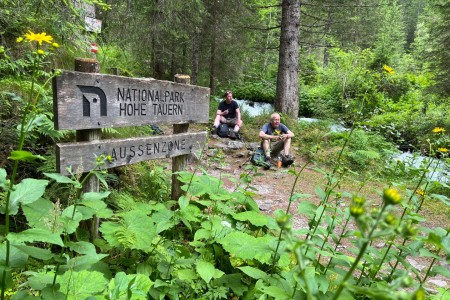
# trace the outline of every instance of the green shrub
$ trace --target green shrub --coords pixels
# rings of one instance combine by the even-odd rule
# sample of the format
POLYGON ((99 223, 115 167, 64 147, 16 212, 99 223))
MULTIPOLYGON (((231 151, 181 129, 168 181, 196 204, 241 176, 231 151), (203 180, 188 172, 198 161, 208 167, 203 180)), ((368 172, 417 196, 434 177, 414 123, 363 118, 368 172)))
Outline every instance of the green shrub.
POLYGON ((261 79, 260 80, 249 79, 238 85, 234 86, 230 88, 233 92, 233 97, 240 99, 244 99, 252 101, 262 102, 273 103, 276 96, 276 83, 272 82, 261 79))

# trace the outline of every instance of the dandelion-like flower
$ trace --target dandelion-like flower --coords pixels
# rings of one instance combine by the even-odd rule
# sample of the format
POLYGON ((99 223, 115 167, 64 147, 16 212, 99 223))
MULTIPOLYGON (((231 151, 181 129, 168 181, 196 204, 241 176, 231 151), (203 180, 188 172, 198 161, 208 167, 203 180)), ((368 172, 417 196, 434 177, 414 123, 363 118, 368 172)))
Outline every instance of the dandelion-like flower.
POLYGON ((440 147, 439 149, 438 147, 438 151, 442 153, 447 153, 448 151, 448 149, 444 147, 440 147))
POLYGON ((383 71, 389 74, 393 74, 395 73, 393 68, 390 67, 385 64, 383 66, 383 71))
POLYGON ((43 41, 44 42, 51 44, 53 40, 53 37, 49 35, 48 36, 45 32, 39 33, 34 33, 31 31, 27 31, 29 32, 25 34, 26 41, 27 40, 31 42, 31 41, 35 41, 39 43, 39 45, 42 45, 43 41))
POLYGON ((421 196, 425 196, 425 191, 421 189, 418 189, 416 192, 417 194, 421 196))
POLYGON ((444 133, 446 130, 444 128, 440 127, 436 127, 431 131, 434 133, 444 133))

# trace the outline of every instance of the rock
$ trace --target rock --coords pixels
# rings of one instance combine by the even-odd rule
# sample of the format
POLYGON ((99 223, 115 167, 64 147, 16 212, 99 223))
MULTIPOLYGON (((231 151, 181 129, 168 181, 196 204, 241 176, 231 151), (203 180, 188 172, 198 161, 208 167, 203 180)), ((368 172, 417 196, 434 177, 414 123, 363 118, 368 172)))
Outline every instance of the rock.
POLYGON ((405 259, 415 268, 420 271, 422 271, 423 270, 425 266, 421 265, 415 260, 409 257, 405 259))
POLYGON ((265 202, 267 203, 259 203, 258 205, 261 211, 270 211, 272 206, 270 202, 269 203, 265 202))
POLYGON ((448 286, 447 282, 446 282, 442 280, 435 279, 431 279, 427 281, 429 283, 435 285, 439 287, 446 288, 448 286))
POLYGON ((250 143, 249 142, 249 146, 248 144, 247 149, 252 151, 256 150, 259 146, 260 148, 260 143, 254 142, 250 143))

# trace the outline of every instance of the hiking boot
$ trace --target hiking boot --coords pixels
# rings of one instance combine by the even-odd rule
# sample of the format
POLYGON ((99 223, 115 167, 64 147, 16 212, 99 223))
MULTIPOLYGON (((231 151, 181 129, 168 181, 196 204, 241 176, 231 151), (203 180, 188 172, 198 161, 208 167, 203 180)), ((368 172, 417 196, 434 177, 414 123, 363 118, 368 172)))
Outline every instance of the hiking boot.
POLYGON ((294 161, 293 157, 290 155, 283 155, 282 158, 282 166, 287 167, 291 165, 294 161))
POLYGON ((235 132, 236 138, 238 140, 242 140, 242 138, 239 132, 235 132))
POLYGON ((232 131, 230 131, 229 136, 230 139, 234 140, 238 139, 237 138, 236 132, 232 131))
POLYGON ((271 157, 269 156, 265 156, 264 160, 265 162, 265 164, 263 166, 264 169, 266 170, 270 169, 271 165, 271 157))

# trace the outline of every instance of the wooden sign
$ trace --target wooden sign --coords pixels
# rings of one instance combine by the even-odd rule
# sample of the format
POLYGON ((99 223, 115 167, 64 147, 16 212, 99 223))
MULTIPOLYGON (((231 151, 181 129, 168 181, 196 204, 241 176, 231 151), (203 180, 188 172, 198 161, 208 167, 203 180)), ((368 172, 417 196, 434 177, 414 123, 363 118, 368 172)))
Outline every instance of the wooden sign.
POLYGON ((210 88, 153 79, 132 78, 94 73, 86 73, 71 71, 62 71, 62 75, 53 78, 55 130, 69 129, 73 130, 145 125, 162 123, 171 124, 194 123, 208 123, 210 88))
POLYGON ((88 172, 96 167, 97 158, 102 155, 106 158, 104 164, 100 168, 105 169, 132 164, 143 161, 161 158, 167 158, 192 153, 202 149, 207 140, 207 136, 206 132, 199 132, 195 133, 187 133, 172 135, 131 138, 125 139, 103 140, 88 142, 66 143, 56 145, 57 167, 57 172, 67 176, 69 173, 66 168, 71 167, 73 173, 88 172))

